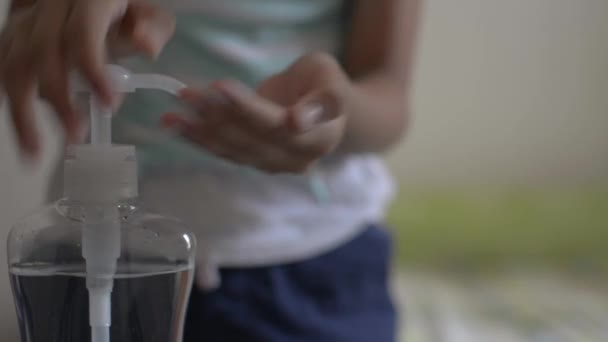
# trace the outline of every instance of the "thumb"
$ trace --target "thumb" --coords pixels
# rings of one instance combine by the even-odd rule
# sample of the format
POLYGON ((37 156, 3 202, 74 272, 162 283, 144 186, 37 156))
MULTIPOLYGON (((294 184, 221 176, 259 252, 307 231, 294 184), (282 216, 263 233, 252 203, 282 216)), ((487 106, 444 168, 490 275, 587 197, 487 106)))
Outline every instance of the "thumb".
POLYGON ((340 97, 336 91, 325 89, 311 92, 303 97, 298 103, 289 109, 288 118, 288 124, 290 129, 295 133, 303 133, 311 130, 318 126, 333 120, 342 115, 343 107, 340 97))
POLYGON ((113 26, 111 33, 108 38, 108 48, 112 57, 116 59, 138 54, 142 54, 154 58, 158 56, 166 44, 174 34, 175 26, 175 20, 172 14, 156 6, 145 3, 136 2, 130 4, 122 20, 113 26))

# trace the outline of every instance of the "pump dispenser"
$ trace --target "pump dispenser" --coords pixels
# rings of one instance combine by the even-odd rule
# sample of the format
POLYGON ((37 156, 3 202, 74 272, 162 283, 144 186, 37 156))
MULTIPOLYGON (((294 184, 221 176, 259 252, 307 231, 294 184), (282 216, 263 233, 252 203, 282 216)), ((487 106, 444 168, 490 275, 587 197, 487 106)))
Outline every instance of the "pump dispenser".
MULTIPOLYGON (((8 260, 23 342, 71 341, 114 342, 181 342, 181 331, 192 278, 196 245, 194 237, 178 220, 144 212, 137 204, 137 168, 135 147, 111 144, 111 127, 112 112, 101 107, 86 83, 77 77, 72 80, 73 90, 88 99, 91 127, 90 144, 68 146, 66 155, 64 177, 64 198, 39 213, 24 220, 11 231, 8 242, 8 260)), ((107 71, 117 92, 130 93, 140 88, 159 89, 175 94, 184 86, 180 82, 162 75, 132 74, 119 66, 108 66, 107 71)))

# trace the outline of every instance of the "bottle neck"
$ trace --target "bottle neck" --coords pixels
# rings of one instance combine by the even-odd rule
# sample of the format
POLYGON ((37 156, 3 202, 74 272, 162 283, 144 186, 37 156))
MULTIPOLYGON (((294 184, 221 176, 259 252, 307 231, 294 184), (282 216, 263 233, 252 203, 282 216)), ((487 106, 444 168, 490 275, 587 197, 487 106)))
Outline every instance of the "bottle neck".
POLYGON ((138 193, 137 178, 137 164, 134 146, 110 145, 106 146, 92 145, 75 145, 69 147, 64 164, 64 196, 80 202, 93 203, 114 203, 137 197, 138 193))
POLYGON ((96 207, 119 206, 139 206, 139 197, 133 197, 123 198, 113 201, 109 201, 105 202, 97 201, 84 200, 67 196, 63 196, 58 202, 72 206, 85 207, 96 207))
POLYGON ((102 206, 113 205, 113 204, 130 202, 137 198, 137 184, 131 184, 125 185, 119 184, 97 183, 83 183, 77 184, 66 182, 64 189, 64 197, 72 202, 76 202, 90 206, 93 205, 102 206))

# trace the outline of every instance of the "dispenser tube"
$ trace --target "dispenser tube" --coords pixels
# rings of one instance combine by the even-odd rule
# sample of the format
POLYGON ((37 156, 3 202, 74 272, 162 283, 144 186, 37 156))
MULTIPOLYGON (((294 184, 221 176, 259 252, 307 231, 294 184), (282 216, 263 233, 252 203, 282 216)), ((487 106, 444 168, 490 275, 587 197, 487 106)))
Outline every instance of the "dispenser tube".
POLYGON ((109 327, 92 327, 91 330, 91 342, 105 342, 110 341, 110 336, 109 327))
POLYGON ((98 99, 94 96, 88 94, 90 109, 91 131, 91 145, 104 145, 108 146, 111 145, 112 135, 111 131, 112 119, 112 112, 103 108, 100 104, 98 99))
POLYGON ((86 213, 85 222, 83 229, 83 256, 86 261, 86 269, 87 275, 86 282, 89 293, 89 321, 91 329, 92 342, 110 342, 111 310, 111 295, 113 287, 113 281, 116 271, 116 264, 119 257, 121 248, 120 225, 118 210, 115 206, 108 205, 103 207, 89 208, 86 213))
POLYGON ((89 303, 90 311, 89 309, 91 332, 91 338, 92 342, 110 342, 111 312, 111 300, 112 284, 110 284, 109 288, 90 287, 88 288, 89 294, 89 303))
POLYGON ((153 89, 162 90, 166 92, 174 95, 178 94, 180 90, 184 89, 186 86, 185 84, 177 80, 170 77, 164 75, 152 74, 136 74, 131 76, 131 86, 136 89, 153 89))

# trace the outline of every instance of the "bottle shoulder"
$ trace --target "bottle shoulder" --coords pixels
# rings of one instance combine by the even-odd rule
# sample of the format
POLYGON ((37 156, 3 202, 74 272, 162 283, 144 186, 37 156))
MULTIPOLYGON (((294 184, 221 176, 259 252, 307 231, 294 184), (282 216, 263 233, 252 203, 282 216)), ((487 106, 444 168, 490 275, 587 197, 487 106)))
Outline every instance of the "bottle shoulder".
MULTIPOLYGON (((91 213, 99 215, 99 206, 85 205, 65 199, 63 199, 42 208, 18 222, 9 233, 7 245, 9 264, 16 264, 82 262, 82 232, 92 220, 91 213)), ((102 214, 114 209, 113 214, 119 227, 106 227, 120 229, 121 258, 129 259, 161 259, 169 261, 186 261, 193 258, 196 248, 196 239, 189 229, 178 219, 148 211, 136 201, 118 203, 103 207, 102 214)), ((98 224, 96 229, 107 229, 98 224)))
POLYGON ((45 206, 19 220, 11 229, 11 233, 24 232, 33 230, 37 231, 49 229, 56 229, 62 226, 81 226, 86 224, 87 220, 91 220, 95 211, 102 211, 115 210, 118 214, 121 225, 123 229, 132 229, 152 222, 156 228, 177 233, 188 233, 189 229, 178 219, 174 217, 165 215, 149 210, 138 202, 134 201, 127 201, 110 204, 85 204, 65 199, 61 199, 45 206), (158 225, 163 222, 166 226, 158 225))

